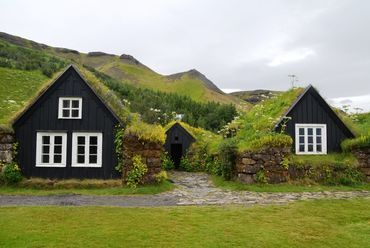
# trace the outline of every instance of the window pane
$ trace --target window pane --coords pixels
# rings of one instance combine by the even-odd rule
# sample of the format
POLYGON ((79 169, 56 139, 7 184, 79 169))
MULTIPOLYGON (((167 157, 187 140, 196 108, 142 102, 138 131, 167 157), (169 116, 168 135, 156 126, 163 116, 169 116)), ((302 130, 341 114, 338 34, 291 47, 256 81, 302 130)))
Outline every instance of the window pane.
POLYGON ((42 155, 42 163, 49 163, 49 155, 42 155))
POLYGON ((54 163, 61 163, 62 157, 61 155, 54 155, 54 163))
POLYGON ((68 100, 63 100, 63 108, 69 108, 70 106, 70 101, 68 100))
POLYGON ((50 137, 48 136, 43 136, 42 139, 42 143, 45 144, 50 144, 50 137))
POLYGON ((72 117, 76 117, 74 118, 79 117, 79 110, 72 110, 72 117))
POLYGON ((79 101, 77 100, 72 100, 72 108, 79 108, 79 101))
POLYGON ((89 150, 90 154, 97 154, 97 146, 90 146, 90 152, 89 150))
POLYGON ((96 164, 97 162, 97 155, 90 155, 89 158, 89 163, 92 164, 96 164))
POLYGON ((77 158, 77 163, 84 163, 85 161, 85 156, 83 155, 78 155, 77 158))
POLYGON ((305 146, 304 145, 300 145, 299 147, 299 151, 302 152, 306 151, 305 150, 305 146))
POLYGON ((311 143, 312 145, 313 141, 313 136, 308 136, 308 143, 311 143))
POLYGON ((322 142, 321 136, 317 136, 319 137, 316 137, 316 143, 321 144, 322 142))
POLYGON ((304 128, 299 128, 299 135, 304 135, 304 128))
POLYGON ((308 152, 313 152, 313 145, 308 145, 308 152))
POLYGON ((97 145, 97 137, 95 136, 91 136, 90 139, 90 144, 95 145, 97 145))
POLYGON ((54 146, 54 153, 57 154, 61 154, 62 152, 62 146, 61 145, 58 145, 54 146))
POLYGON ((304 140, 304 136, 300 136, 299 138, 299 142, 300 144, 304 144, 305 143, 304 140))
POLYGON ((81 136, 79 136, 78 139, 78 144, 85 144, 85 137, 81 136))
POLYGON ((42 153, 47 154, 49 153, 49 149, 50 147, 48 145, 44 146, 46 145, 42 146, 42 153))
POLYGON ((317 153, 318 152, 322 152, 322 146, 321 145, 317 145, 316 148, 317 153))
POLYGON ((313 128, 309 128, 307 129, 308 135, 313 135, 313 128))
POLYGON ((54 139, 54 144, 62 144, 62 136, 55 136, 54 139))
POLYGON ((85 154, 85 147, 83 146, 78 146, 78 154, 85 154))
POLYGON ((321 128, 316 128, 316 135, 321 135, 322 131, 321 128))
POLYGON ((70 111, 68 110, 63 110, 62 112, 62 116, 65 117, 70 117, 70 111))

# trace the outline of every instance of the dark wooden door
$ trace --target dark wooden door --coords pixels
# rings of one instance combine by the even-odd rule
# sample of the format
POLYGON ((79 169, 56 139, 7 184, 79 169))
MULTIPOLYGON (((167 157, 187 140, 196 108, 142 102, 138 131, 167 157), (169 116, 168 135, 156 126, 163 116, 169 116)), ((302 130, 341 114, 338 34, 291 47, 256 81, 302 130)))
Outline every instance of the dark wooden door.
POLYGON ((171 158, 174 163, 176 168, 178 168, 180 164, 181 159, 183 154, 182 153, 182 144, 171 144, 171 158))

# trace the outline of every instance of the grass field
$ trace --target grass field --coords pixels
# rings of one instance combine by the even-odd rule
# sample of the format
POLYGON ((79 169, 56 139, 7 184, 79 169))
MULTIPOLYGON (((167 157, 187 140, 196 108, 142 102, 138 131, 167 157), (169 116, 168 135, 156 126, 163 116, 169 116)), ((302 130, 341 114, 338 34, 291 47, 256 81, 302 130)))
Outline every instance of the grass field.
POLYGON ((300 202, 278 206, 263 206, 245 207, 239 206, 140 208, 97 207, 0 207, 0 247, 7 247, 368 247, 370 243, 370 199, 356 199, 354 200, 327 200, 300 202))
POLYGON ((51 79, 48 78, 39 71, 25 71, 14 69, 4 68, 0 67, 0 124, 7 125, 9 124, 9 120, 13 118, 16 112, 23 108, 28 101, 37 93, 41 86, 51 79))
POLYGON ((138 186, 137 188, 121 187, 94 188, 56 188, 48 189, 27 187, 5 186, 0 186, 0 195, 49 195, 72 194, 97 195, 124 195, 147 194, 155 194, 171 190, 175 187, 172 183, 166 181, 158 185, 150 185, 138 186))
POLYGON ((312 183, 314 184, 307 184, 307 182, 298 182, 275 184, 255 184, 249 185, 245 184, 235 181, 226 181, 222 178, 218 176, 210 176, 215 186, 225 189, 239 191, 267 192, 308 192, 331 191, 347 191, 366 190, 370 191, 370 184, 366 183, 352 186, 336 185, 323 185, 312 183))

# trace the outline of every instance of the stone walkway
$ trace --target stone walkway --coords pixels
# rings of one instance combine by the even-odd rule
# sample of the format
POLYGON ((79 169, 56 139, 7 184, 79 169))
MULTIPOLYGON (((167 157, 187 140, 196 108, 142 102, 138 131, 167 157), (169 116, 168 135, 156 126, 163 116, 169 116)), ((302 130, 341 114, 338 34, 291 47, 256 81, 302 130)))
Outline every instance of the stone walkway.
POLYGON ((0 206, 23 205, 39 206, 48 205, 71 206, 124 206, 128 207, 145 206, 167 206, 190 205, 215 205, 238 204, 244 205, 267 204, 284 204, 299 200, 326 199, 343 199, 361 197, 365 197, 370 198, 370 191, 328 192, 315 192, 293 193, 262 193, 243 191, 230 191, 217 188, 212 185, 207 174, 202 173, 170 172, 170 178, 177 187, 172 191, 154 195, 128 196, 104 196, 82 195, 63 195, 41 196, 18 196, 0 195, 0 206))

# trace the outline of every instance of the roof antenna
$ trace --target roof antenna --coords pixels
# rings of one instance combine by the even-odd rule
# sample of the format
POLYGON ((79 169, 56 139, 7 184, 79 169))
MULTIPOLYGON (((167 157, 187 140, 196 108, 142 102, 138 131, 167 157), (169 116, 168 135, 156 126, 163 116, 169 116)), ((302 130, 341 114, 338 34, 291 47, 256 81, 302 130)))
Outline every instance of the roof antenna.
POLYGON ((294 88, 295 84, 294 86, 295 82, 298 82, 298 79, 296 75, 292 74, 291 74, 287 76, 291 78, 291 80, 292 88, 294 88))

